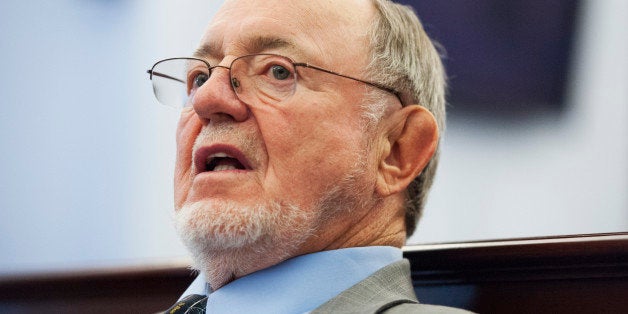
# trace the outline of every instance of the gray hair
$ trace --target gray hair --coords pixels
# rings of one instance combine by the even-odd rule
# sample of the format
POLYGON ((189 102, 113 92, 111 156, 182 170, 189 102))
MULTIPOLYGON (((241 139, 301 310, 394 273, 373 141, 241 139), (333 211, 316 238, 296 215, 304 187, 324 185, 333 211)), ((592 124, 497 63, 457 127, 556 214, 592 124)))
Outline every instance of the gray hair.
MULTIPOLYGON (((434 116, 442 136, 445 126, 445 97, 447 81, 446 74, 441 61, 441 57, 434 45, 424 30, 418 18, 411 7, 394 3, 388 0, 372 0, 377 12, 375 20, 369 31, 372 58, 368 68, 368 74, 382 84, 392 87, 402 94, 403 105, 418 104, 429 110, 434 116)), ((405 221, 407 238, 413 233, 420 217, 430 188, 433 182, 438 162, 440 149, 438 147, 434 155, 420 175, 411 182, 406 191, 405 212, 405 221)), ((372 118, 383 114, 385 103, 369 101, 371 107, 366 114, 372 118)))

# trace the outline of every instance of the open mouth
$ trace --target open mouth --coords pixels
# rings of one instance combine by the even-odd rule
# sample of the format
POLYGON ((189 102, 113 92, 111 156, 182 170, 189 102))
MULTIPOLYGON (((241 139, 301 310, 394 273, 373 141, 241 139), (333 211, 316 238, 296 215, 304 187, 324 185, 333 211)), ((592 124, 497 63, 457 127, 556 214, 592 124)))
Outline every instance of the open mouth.
POLYGON ((231 156, 225 153, 218 153, 208 156, 206 159, 203 171, 205 172, 210 171, 215 171, 238 170, 246 170, 246 168, 238 159, 231 156))
POLYGON ((194 162, 197 174, 205 172, 233 171, 242 170, 252 170, 243 154, 243 153, 234 147, 227 145, 214 145, 200 148, 195 154, 194 162))

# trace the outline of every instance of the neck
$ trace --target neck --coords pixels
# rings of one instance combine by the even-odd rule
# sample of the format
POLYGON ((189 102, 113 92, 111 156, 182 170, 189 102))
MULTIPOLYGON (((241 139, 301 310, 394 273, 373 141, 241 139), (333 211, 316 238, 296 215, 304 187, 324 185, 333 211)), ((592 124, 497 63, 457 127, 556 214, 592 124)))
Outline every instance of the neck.
POLYGON ((220 251, 221 252, 213 252, 204 256, 194 258, 195 262, 194 268, 204 273, 206 281, 214 291, 235 280, 236 279, 280 263, 292 256, 289 251, 274 250, 274 252, 263 252, 258 248, 240 248, 240 249, 220 251))
POLYGON ((367 210, 361 210, 341 211, 343 217, 336 217, 329 219, 327 224, 323 226, 319 229, 319 233, 309 238, 299 253, 304 254, 320 251, 354 247, 379 246, 391 246, 401 248, 405 243, 406 238, 405 223, 405 212, 403 207, 397 202, 393 202, 389 199, 384 200, 380 200, 367 210))

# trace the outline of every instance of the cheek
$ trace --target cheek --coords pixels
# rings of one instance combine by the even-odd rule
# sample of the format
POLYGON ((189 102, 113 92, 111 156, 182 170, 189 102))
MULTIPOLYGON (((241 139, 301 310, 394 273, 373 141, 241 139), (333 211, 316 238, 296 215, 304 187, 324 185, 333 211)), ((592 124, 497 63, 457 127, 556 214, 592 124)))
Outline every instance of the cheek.
POLYGON ((271 180, 276 180, 280 192, 307 201, 311 198, 316 199, 338 180, 343 177, 356 162, 356 154, 366 153, 359 150, 363 147, 363 135, 360 129, 348 119, 346 115, 336 112, 326 112, 322 110, 311 112, 275 114, 273 121, 266 121, 268 126, 272 126, 266 134, 265 142, 269 156, 269 170, 268 174, 271 180), (307 191, 308 195, 303 195, 301 191, 307 191))
POLYGON ((191 187, 192 177, 191 178, 192 155, 192 150, 195 140, 201 129, 202 123, 191 108, 185 108, 181 115, 177 129, 176 143, 177 141, 177 148, 174 181, 174 190, 175 208, 179 208, 183 205, 191 187))

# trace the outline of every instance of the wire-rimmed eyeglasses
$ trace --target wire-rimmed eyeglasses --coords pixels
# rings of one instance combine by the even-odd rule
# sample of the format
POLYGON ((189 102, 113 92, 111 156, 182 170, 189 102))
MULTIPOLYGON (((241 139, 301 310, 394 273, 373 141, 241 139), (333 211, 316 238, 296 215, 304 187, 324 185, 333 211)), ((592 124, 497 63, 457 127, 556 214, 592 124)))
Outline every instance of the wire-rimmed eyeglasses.
POLYGON ((190 57, 170 58, 159 61, 148 71, 156 98, 164 105, 176 108, 185 107, 198 89, 208 80, 214 69, 221 68, 229 70, 230 83, 235 93, 240 100, 248 104, 256 103, 275 104, 284 100, 294 94, 297 86, 297 74, 296 67, 305 67, 353 80, 372 86, 393 94, 401 101, 399 92, 384 85, 359 79, 307 64, 295 62, 284 56, 272 54, 253 54, 239 57, 233 60, 229 66, 212 66, 204 60, 190 57))

